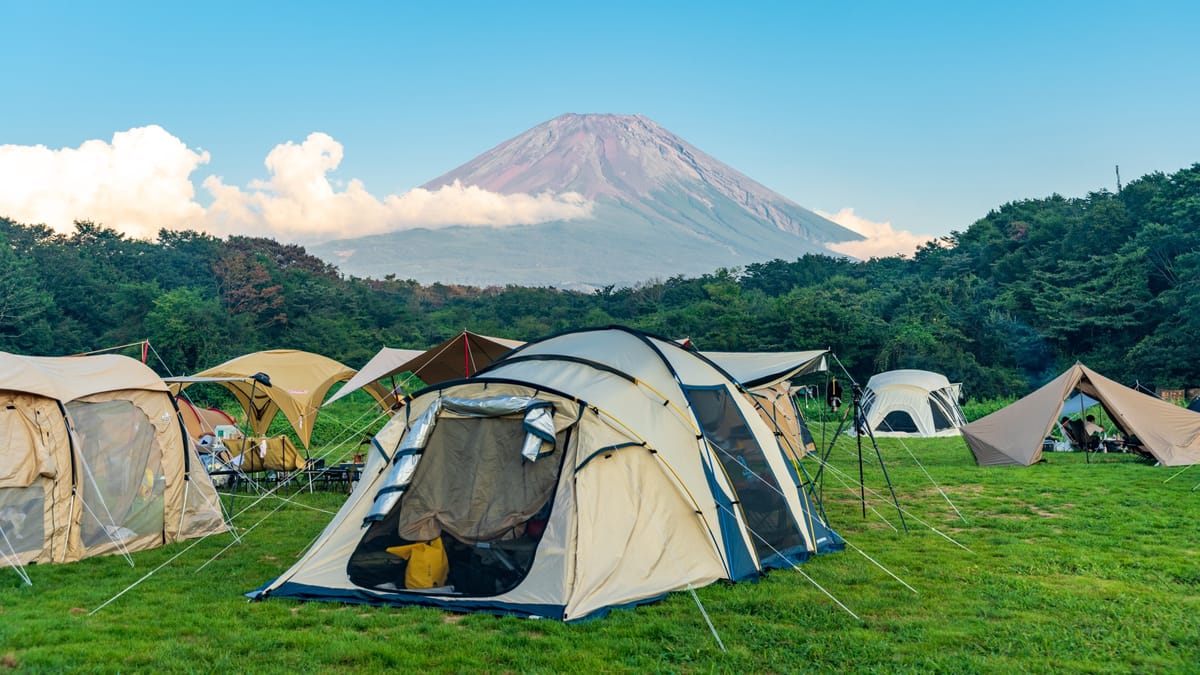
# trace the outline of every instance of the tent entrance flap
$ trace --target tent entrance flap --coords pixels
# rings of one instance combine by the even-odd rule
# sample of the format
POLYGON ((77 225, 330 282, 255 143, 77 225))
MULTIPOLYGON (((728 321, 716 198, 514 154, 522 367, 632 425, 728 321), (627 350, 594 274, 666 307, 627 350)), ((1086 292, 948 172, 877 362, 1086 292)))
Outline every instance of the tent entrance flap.
POLYGON ((82 523, 81 536, 83 545, 89 548, 161 533, 164 526, 163 492, 165 483, 161 451, 155 440, 156 430, 146 414, 128 401, 113 400, 93 403, 71 402, 68 406, 80 444, 80 455, 84 472, 82 496, 87 514, 82 523))
MULTIPOLYGON (((569 441, 569 428, 542 445, 536 462, 529 458, 530 416, 539 417, 551 409, 527 404, 515 413, 497 417, 460 416, 448 411, 462 406, 442 405, 440 415, 427 426, 410 430, 424 437, 418 462, 398 495, 380 520, 368 521, 367 528, 347 563, 347 576, 356 585, 378 591, 414 591, 486 598, 512 590, 525 578, 533 564, 535 553, 552 507, 552 500, 562 469, 563 448, 569 441), (434 587, 415 583, 410 567, 421 563, 414 555, 404 559, 411 545, 431 545, 444 551, 445 582, 434 587)), ((396 462, 405 463, 413 456, 397 453, 396 462)), ((408 439, 401 443, 402 453, 409 447, 408 439)))

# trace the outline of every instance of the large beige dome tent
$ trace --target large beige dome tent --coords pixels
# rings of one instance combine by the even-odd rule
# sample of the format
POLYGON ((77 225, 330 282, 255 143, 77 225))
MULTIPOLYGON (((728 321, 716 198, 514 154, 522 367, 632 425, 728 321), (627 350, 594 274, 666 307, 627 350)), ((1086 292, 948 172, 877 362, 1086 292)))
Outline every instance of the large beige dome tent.
POLYGON ((1043 442, 1050 434, 1063 412, 1064 402, 1074 390, 1098 400, 1113 422, 1128 439, 1136 438, 1142 449, 1167 467, 1200 463, 1200 414, 1137 391, 1107 378, 1081 364, 1077 363, 1058 377, 1027 396, 987 416, 963 426, 962 435, 979 465, 1030 465, 1042 459, 1043 442))
POLYGON ((166 385, 152 370, 136 360, 116 355, 76 357, 34 357, 0 353, 0 566, 69 562, 96 555, 131 552, 226 530, 215 490, 187 436, 166 385))
POLYGON ((381 604, 410 604, 576 620, 722 579, 750 579, 770 568, 789 566, 814 553, 839 549, 842 541, 822 523, 774 436, 737 385, 705 358, 672 342, 624 328, 578 330, 524 345, 472 378, 448 382, 414 394, 378 434, 360 482, 341 510, 299 562, 250 596, 381 604))
POLYGON ((935 437, 959 435, 959 429, 966 421, 958 402, 961 385, 951 383, 944 375, 924 370, 904 369, 879 373, 871 377, 863 391, 861 404, 863 418, 874 436, 898 436, 935 437))

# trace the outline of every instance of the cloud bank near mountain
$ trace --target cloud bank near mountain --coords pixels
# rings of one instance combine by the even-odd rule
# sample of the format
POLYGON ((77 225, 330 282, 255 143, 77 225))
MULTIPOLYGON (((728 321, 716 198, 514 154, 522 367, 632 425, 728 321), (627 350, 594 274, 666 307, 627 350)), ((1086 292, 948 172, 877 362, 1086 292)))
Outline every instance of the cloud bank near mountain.
POLYGON ((817 210, 818 214, 863 236, 863 240, 832 243, 827 244, 827 249, 863 260, 875 257, 887 257, 899 255, 903 257, 911 257, 920 246, 931 240, 936 239, 933 235, 914 234, 906 230, 895 230, 889 222, 877 222, 871 221, 856 214, 853 208, 845 208, 836 213, 828 213, 817 210))
MULTIPOLYGON (((52 149, 42 145, 0 145, 0 214, 19 222, 40 223, 69 234, 75 220, 89 220, 139 238, 154 238, 160 229, 195 229, 217 235, 246 234, 307 243, 320 240, 459 225, 491 228, 559 221, 583 221, 594 217, 596 195, 612 191, 611 185, 581 180, 580 174, 544 160, 520 163, 541 168, 541 174, 502 172, 505 177, 521 177, 507 185, 480 179, 489 189, 474 184, 479 175, 450 175, 399 195, 373 196, 359 178, 340 181, 332 178, 345 157, 343 145, 325 133, 313 132, 303 141, 278 144, 264 159, 265 177, 239 187, 211 173, 199 181, 203 195, 198 195, 193 180, 212 159, 207 150, 192 148, 160 126, 152 125, 115 133, 110 141, 93 139, 73 148, 52 149), (572 177, 572 186, 546 178, 572 177)), ((828 249, 856 257, 909 255, 931 237, 894 229, 889 222, 872 222, 846 208, 835 214, 816 213, 866 238, 828 245, 828 249)), ((707 169, 715 186, 732 182, 723 165, 707 169)), ((535 134, 521 145, 523 153, 539 152, 545 140, 535 134)), ((644 135, 641 118, 617 118, 644 135)), ((710 158, 689 147, 689 156, 711 163, 710 158)), ((476 161, 483 169, 496 150, 476 161)), ((623 173, 626 184, 638 172, 623 173)))
POLYGON ((202 179, 207 205, 198 200, 191 177, 212 159, 207 151, 191 148, 160 126, 153 125, 116 133, 110 141, 90 140, 75 148, 50 149, 45 146, 0 145, 0 214, 24 223, 44 224, 60 232, 72 232, 74 220, 91 220, 138 238, 152 238, 160 229, 205 231, 215 235, 246 234, 289 240, 357 236, 417 228, 436 228, 452 225, 495 227, 589 218, 594 204, 577 193, 501 194, 455 182, 433 190, 417 188, 403 194, 374 197, 357 178, 338 186, 329 177, 342 163, 344 146, 325 133, 313 132, 302 143, 287 142, 273 148, 264 161, 268 177, 243 187, 229 184, 214 174, 202 179))

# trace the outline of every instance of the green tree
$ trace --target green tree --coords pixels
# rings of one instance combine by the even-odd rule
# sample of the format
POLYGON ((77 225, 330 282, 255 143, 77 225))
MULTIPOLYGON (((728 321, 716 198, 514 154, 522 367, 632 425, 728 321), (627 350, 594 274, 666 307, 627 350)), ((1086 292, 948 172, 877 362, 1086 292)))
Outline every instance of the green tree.
POLYGON ((233 344, 233 334, 217 298, 207 297, 197 289, 179 288, 165 292, 153 301, 153 307, 145 316, 145 328, 149 339, 171 375, 193 373, 225 360, 230 354, 228 348, 233 344))

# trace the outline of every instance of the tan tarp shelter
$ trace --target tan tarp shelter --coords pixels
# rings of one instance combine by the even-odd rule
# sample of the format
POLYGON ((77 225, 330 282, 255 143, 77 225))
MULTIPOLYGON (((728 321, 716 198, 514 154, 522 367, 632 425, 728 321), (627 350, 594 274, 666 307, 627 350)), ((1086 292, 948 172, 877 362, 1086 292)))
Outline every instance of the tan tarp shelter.
POLYGON ((961 427, 961 433, 979 465, 1030 465, 1041 460, 1044 439, 1049 436, 1062 412, 1064 402, 1074 389, 1099 401, 1113 422, 1127 438, 1136 437, 1143 449, 1165 466, 1181 466, 1200 462, 1200 415, 1117 383, 1077 362, 1066 372, 1027 396, 985 417, 961 427))
POLYGON ((786 452, 793 461, 800 462, 807 454, 816 451, 816 445, 804 419, 796 405, 796 388, 785 381, 770 386, 760 387, 749 392, 757 404, 760 415, 775 429, 786 452))
POLYGON ((227 530, 215 490, 187 436, 166 384, 149 368, 134 359, 115 355, 76 357, 29 357, 0 352, 0 535, 0 566, 68 562, 91 556, 135 551, 227 530))
MULTIPOLYGON (((471 376, 523 342, 482 335, 467 331, 463 332, 427 350, 396 349, 385 347, 363 366, 352 379, 326 402, 331 403, 358 389, 405 372, 411 372, 428 385, 471 376)), ((394 399, 381 401, 390 407, 394 399)), ((394 384, 386 389, 394 388, 394 384)))
POLYGON ((226 463, 248 473, 263 471, 292 471, 304 469, 306 465, 306 460, 287 436, 286 435, 246 439, 242 438, 226 439, 223 443, 231 458, 226 463))
POLYGON ((471 378, 434 386, 412 395, 374 439, 361 480, 335 518, 295 566, 250 595, 379 604, 410 604, 576 620, 715 581, 755 579, 766 569, 788 567, 812 554, 840 549, 841 539, 823 524, 775 437, 737 385, 710 362, 668 340, 621 327, 573 331, 524 345, 471 378), (448 574, 444 588, 406 587, 405 561, 387 551, 413 543, 414 538, 446 551, 448 574))
MULTIPOLYGON (((200 382, 214 382, 230 390, 246 412, 252 436, 264 437, 276 414, 282 412, 291 424, 302 444, 307 448, 320 405, 329 391, 335 384, 348 381, 356 374, 355 370, 325 356, 298 350, 271 350, 241 356, 189 377, 167 378, 179 390, 200 382)), ((380 401, 387 393, 380 387, 370 383, 366 389, 380 401)))

